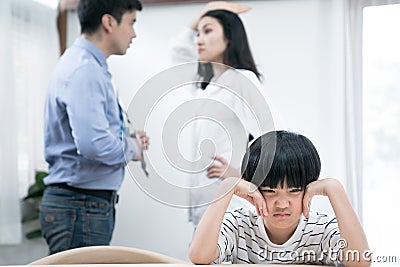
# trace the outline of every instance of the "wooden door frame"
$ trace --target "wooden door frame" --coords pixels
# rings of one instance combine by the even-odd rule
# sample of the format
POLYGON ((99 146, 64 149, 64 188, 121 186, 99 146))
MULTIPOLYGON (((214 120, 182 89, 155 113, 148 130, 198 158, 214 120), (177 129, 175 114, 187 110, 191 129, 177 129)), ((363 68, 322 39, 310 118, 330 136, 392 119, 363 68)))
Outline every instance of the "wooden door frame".
MULTIPOLYGON (((59 46, 60 55, 62 55, 66 49, 67 43, 66 45, 67 39, 67 14, 68 10, 64 9, 61 9, 59 5, 57 20, 57 26, 59 38, 59 42, 60 48, 59 46)), ((207 0, 140 0, 141 2, 144 6, 150 4, 148 5, 169 4, 180 4, 197 3, 201 3, 210 2, 207 0)))

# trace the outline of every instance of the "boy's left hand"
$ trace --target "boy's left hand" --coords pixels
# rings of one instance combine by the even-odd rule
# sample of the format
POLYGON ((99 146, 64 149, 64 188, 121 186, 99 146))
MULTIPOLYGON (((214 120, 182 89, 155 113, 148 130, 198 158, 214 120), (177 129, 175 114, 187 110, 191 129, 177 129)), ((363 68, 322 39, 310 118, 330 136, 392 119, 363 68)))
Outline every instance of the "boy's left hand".
POLYGON ((317 195, 328 196, 329 196, 329 193, 330 189, 334 188, 334 183, 338 182, 337 181, 336 179, 328 178, 324 179, 323 179, 312 182, 306 187, 305 192, 303 198, 303 215, 308 218, 312 198, 317 195))

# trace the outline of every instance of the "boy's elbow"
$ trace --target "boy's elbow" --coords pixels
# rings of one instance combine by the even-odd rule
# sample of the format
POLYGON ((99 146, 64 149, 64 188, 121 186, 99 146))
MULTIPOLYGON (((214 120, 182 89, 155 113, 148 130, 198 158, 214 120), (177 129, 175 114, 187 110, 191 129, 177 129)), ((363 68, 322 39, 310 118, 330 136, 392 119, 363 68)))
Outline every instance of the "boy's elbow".
POLYGON ((361 259, 360 260, 344 261, 342 261, 342 264, 347 267, 370 267, 371 265, 371 260, 367 260, 361 259))
POLYGON ((204 251, 203 253, 204 250, 193 248, 192 245, 189 249, 189 258, 193 264, 201 264, 203 265, 210 264, 212 261, 209 256, 210 255, 205 255, 204 251))
POLYGON ((345 265, 343 266, 350 267, 369 267, 371 266, 371 262, 361 261, 363 262, 356 262, 358 263, 352 262, 341 262, 345 265))
POLYGON ((207 265, 211 263, 205 260, 200 257, 197 256, 193 256, 189 255, 189 257, 192 263, 198 265, 196 264, 201 265, 207 265))

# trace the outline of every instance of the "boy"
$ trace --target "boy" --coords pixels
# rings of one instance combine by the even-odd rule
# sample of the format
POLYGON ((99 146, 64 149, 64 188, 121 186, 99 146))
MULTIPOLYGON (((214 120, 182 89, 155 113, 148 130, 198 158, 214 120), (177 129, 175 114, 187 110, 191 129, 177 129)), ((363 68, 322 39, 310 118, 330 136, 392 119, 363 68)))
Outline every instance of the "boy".
POLYGON ((243 160, 242 167, 243 179, 231 177, 226 179, 221 183, 216 200, 208 207, 196 230, 189 251, 189 258, 197 264, 219 263, 229 261, 233 263, 284 263, 307 264, 330 264, 352 266, 370 266, 370 261, 367 240, 357 217, 340 182, 334 179, 318 180, 321 166, 319 155, 310 140, 301 135, 284 131, 274 131, 265 134, 253 142, 243 160), (314 195, 322 195, 328 197, 337 218, 309 211, 311 200, 314 195), (224 214, 231 198, 235 194, 246 199, 254 205, 257 213, 240 209, 224 214))

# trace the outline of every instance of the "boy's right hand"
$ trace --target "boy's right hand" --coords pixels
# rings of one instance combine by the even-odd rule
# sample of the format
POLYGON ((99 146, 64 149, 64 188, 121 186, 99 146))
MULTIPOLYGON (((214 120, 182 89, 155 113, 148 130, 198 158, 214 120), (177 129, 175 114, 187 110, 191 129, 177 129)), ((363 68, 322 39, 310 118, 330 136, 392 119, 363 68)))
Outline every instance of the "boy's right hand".
POLYGON ((227 178, 229 179, 236 179, 236 184, 234 188, 234 194, 238 196, 247 200, 256 207, 257 214, 260 216, 264 217, 268 216, 268 214, 266 202, 264 198, 258 189, 256 185, 241 178, 234 178, 227 178))

